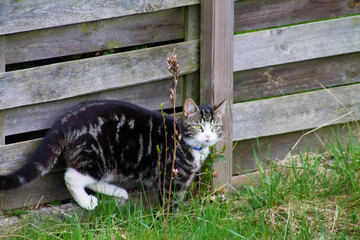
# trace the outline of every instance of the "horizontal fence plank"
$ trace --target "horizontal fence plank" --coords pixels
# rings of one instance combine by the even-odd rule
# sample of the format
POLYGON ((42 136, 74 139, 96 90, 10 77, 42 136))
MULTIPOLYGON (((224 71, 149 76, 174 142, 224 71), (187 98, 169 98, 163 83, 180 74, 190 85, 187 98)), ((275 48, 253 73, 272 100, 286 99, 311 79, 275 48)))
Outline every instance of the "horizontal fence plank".
POLYGON ((70 0, 62 0, 52 1, 42 0, 24 1, 2 0, 0 3, 0 35, 2 35, 47 28, 86 22, 112 18, 123 16, 156 11, 197 4, 201 1, 198 0, 160 0, 110 0, 105 1, 91 0, 80 0, 76 1, 70 0))
POLYGON ((176 46, 178 47, 176 51, 182 75, 195 72, 199 69, 199 45, 197 40, 187 42, 121 53, 69 62, 55 64, 46 66, 11 72, 0 73, 0 109, 5 109, 68 98, 98 92, 165 79, 171 77, 166 65, 166 60, 171 54, 176 46))
POLYGON ((42 139, 34 139, 36 140, 32 140, 13 144, 0 146, 0 173, 1 175, 8 174, 15 171, 23 165, 25 161, 40 143, 42 139))
MULTIPOLYGON (((159 109, 160 104, 164 102, 164 109, 173 107, 172 106, 169 99, 169 90, 173 84, 173 80, 169 79, 140 85, 113 90, 105 92, 72 98, 64 100, 45 103, 21 107, 5 110, 5 135, 10 135, 33 131, 41 130, 50 128, 57 118, 77 104, 82 101, 93 99, 114 99, 126 101, 136 104, 149 109, 159 109)), ((178 81, 177 95, 182 96, 183 90, 183 81, 178 81)), ((177 102, 176 106, 182 106, 182 98, 177 98, 177 102)))
POLYGON ((249 31, 247 30, 261 29, 285 25, 310 21, 332 18, 360 13, 359 6, 355 6, 351 5, 352 0, 323 0, 319 1, 299 0, 294 1, 282 0, 273 0, 269 1, 265 0, 258 0, 256 1, 250 0, 235 1, 234 12, 234 32, 249 31))
MULTIPOLYGON (((0 191, 0 209, 11 209, 46 203, 53 201, 65 200, 72 198, 64 183, 64 164, 57 164, 54 170, 45 176, 23 187, 14 190, 6 191, 0 191)), ((0 174, 7 174, 16 170, 24 164, 26 160, 40 143, 43 139, 37 139, 35 140, 28 141, 2 146, 0 146, 0 174)), ((143 193, 137 192, 131 192, 129 195, 131 196, 130 201, 138 202, 145 196, 139 196, 143 193)), ((156 195, 150 190, 149 195, 151 203, 156 204, 156 195)))
POLYGON ((124 47, 150 43, 166 41, 184 38, 184 12, 182 8, 177 8, 169 10, 123 17, 60 27, 20 33, 6 36, 6 64, 10 64, 35 60, 59 57, 108 49, 124 47))
MULTIPOLYGON (((39 204, 59 200, 69 199, 70 195, 66 189, 63 178, 64 170, 58 170, 53 172, 52 172, 41 179, 35 181, 21 188, 8 191, 0 191, 0 209, 10 209, 39 204)), ((8 174, 16 170, 23 165, 26 160, 40 143, 42 139, 33 140, 2 146, 0 146, 0 174, 8 174)))
POLYGON ((315 128, 334 120, 351 111, 354 111, 353 115, 349 115, 331 123, 333 124, 346 122, 360 119, 360 100, 359 96, 360 88, 360 84, 332 88, 330 93, 326 90, 321 90, 269 99, 233 104, 233 140, 241 140, 273 135, 313 128, 315 128), (341 100, 342 105, 336 100, 334 96, 341 100))
POLYGON ((54 172, 45 176, 41 179, 35 181, 21 188, 2 192, 0 190, 0 209, 11 209, 41 204, 50 202, 55 201, 59 201, 63 200, 70 199, 71 196, 65 186, 64 179, 64 171, 57 171, 59 172, 54 172))
POLYGON ((252 100, 312 90, 321 88, 319 82, 326 87, 330 87, 352 83, 360 82, 360 53, 349 54, 311 60, 268 67, 236 72, 234 74, 234 102, 252 100))
POLYGON ((330 56, 343 54, 360 51, 360 16, 354 16, 338 19, 311 23, 256 32, 234 35, 234 72, 238 71, 268 66, 330 56))
MULTIPOLYGON (((233 174, 240 173, 257 169, 258 167, 257 163, 255 159, 258 159, 259 163, 268 164, 271 159, 276 161, 283 160, 303 134, 310 130, 303 130, 294 132, 246 140, 233 142, 233 174)), ((328 150, 330 148, 325 144, 334 144, 338 140, 344 145, 350 141, 350 134, 355 138, 359 138, 359 129, 355 123, 351 123, 349 128, 347 124, 332 125, 320 129, 313 133, 307 135, 302 138, 294 150, 294 154, 297 154, 297 151, 304 153, 308 152, 321 153, 328 150), (352 129, 351 134, 349 129, 352 129)))

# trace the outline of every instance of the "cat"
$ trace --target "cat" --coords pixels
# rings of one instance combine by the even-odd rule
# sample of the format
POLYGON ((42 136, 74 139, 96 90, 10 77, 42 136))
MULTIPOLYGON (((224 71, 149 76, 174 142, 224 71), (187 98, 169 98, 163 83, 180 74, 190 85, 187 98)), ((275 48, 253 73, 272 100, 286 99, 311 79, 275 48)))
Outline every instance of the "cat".
POLYGON ((58 119, 53 126, 47 133, 40 145, 32 156, 20 169, 11 174, 0 177, 0 190, 3 191, 20 187, 48 173, 58 161, 66 161, 65 183, 74 200, 83 208, 89 210, 95 209, 98 204, 98 198, 85 192, 86 188, 102 194, 128 199, 128 193, 124 188, 114 185, 115 182, 126 187, 136 183, 140 183, 157 191, 160 203, 164 188, 166 196, 175 196, 178 203, 182 199, 184 194, 209 152, 209 147, 215 144, 221 137, 223 133, 222 117, 225 111, 225 101, 217 106, 197 106, 191 99, 187 99, 184 104, 182 116, 176 121, 176 128, 180 140, 177 145, 176 158, 174 169, 172 189, 169 193, 174 147, 173 134, 174 136, 173 117, 168 115, 164 115, 159 111, 152 111, 127 102, 112 100, 100 100, 88 101, 81 103, 58 119))

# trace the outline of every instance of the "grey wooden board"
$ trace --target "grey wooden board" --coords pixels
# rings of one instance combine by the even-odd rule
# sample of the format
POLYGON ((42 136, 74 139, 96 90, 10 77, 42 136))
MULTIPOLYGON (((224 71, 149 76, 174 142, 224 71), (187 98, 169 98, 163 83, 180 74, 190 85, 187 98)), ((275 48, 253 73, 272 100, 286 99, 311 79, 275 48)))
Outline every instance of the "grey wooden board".
MULTIPOLYGON (((295 132, 259 138, 234 142, 233 159, 233 174, 239 173, 243 173, 247 171, 257 169, 257 163, 255 157, 254 151, 256 152, 256 156, 260 163, 268 164, 270 160, 283 160, 297 141, 300 139, 301 135, 310 130, 304 130, 295 132)), ((337 139, 344 145, 349 142, 350 134, 347 124, 340 124, 338 125, 334 125, 322 128, 316 131, 316 135, 312 133, 302 138, 302 139, 294 150, 295 155, 298 151, 305 153, 308 151, 315 153, 321 153, 329 149, 326 144, 334 144, 337 139)), ((359 138, 359 128, 353 123, 348 126, 353 130, 351 134, 354 138, 359 138)))
POLYGON ((234 102, 237 102, 271 97, 317 89, 322 87, 314 80, 318 81, 326 87, 330 87, 352 83, 360 82, 360 53, 349 54, 330 57, 292 63, 263 68, 251 69, 252 70, 234 72, 234 102))
POLYGON ((72 25, 8 35, 6 37, 7 44, 6 49, 6 64, 30 61, 71 55, 90 52, 107 49, 138 45, 148 43, 160 42, 184 38, 184 12, 182 8, 177 8, 168 10, 151 13, 135 15, 111 19, 72 25))
POLYGON ((37 139, 33 140, 27 141, 8 145, 0 146, 0 173, 1 175, 8 174, 15 171, 23 165, 25 161, 40 143, 41 139, 37 139))
MULTIPOLYGON (((57 118, 74 106, 80 102, 91 99, 114 99, 126 101, 151 109, 159 109, 160 104, 164 102, 164 108, 171 108, 172 106, 169 99, 169 90, 172 86, 174 80, 170 79, 169 80, 165 80, 129 87, 79 97, 76 97, 60 101, 56 101, 4 110, 6 116, 5 121, 5 134, 10 135, 46 129, 50 128, 57 118)), ((177 90, 178 96, 181 96, 183 91, 183 81, 179 81, 177 90)), ((178 97, 176 106, 182 106, 182 98, 178 97)))
POLYGON ((360 100, 359 96, 360 90, 360 84, 331 88, 332 95, 326 90, 320 90, 292 95, 255 101, 233 104, 233 140, 241 140, 290 132, 306 129, 315 128, 334 120, 347 113, 347 110, 332 96, 335 95, 344 104, 349 111, 354 111, 354 115, 342 118, 331 124, 347 122, 360 119, 360 100))
POLYGON ((80 0, 76 1, 70 0, 62 0, 52 1, 42 0, 24 1, 2 0, 0 3, 0 35, 10 34, 15 33, 72 24, 112 18, 123 16, 156 11, 195 4, 199 3, 199 0, 115 0, 100 1, 96 0, 80 0))
POLYGON ((54 172, 45 176, 41 179, 35 181, 19 189, 12 190, 6 191, 0 191, 0 209, 11 209, 28 206, 40 204, 49 202, 57 200, 64 200, 70 198, 70 194, 67 190, 63 179, 64 171, 57 171, 59 172, 54 172))
POLYGON ((234 23, 235 21, 234 31, 237 32, 257 29, 261 29, 297 23, 338 17, 360 13, 360 6, 353 7, 349 7, 349 3, 353 0, 348 1, 342 0, 323 0, 319 1, 299 0, 258 0, 256 1, 250 0, 235 1, 235 6, 234 13, 235 11, 234 23))
POLYGON ((171 76, 167 69, 166 60, 172 53, 174 48, 177 46, 177 50, 178 58, 182 74, 193 73, 199 69, 199 57, 198 40, 193 41, 121 53, 62 63, 11 72, 0 73, 0 109, 5 109, 68 98, 76 96, 145 83, 163 79, 170 78, 171 76))
MULTIPOLYGON (((63 178, 64 171, 59 169, 50 173, 44 177, 18 189, 7 191, 0 191, 0 209, 10 209, 39 204, 57 200, 69 199, 70 195, 66 189, 63 178)), ((29 156, 31 155, 42 139, 33 140, 2 146, 0 146, 0 174, 8 174, 16 170, 21 167, 29 156)))
MULTIPOLYGON (((0 72, 5 72, 5 37, 0 37, 0 72)), ((4 145, 5 143, 5 113, 2 111, 0 111, 0 145, 4 145)))
POLYGON ((234 37, 234 71, 238 71, 268 66, 330 56, 343 54, 360 51, 360 16, 353 16, 328 21, 316 22, 293 26, 236 35, 234 37))

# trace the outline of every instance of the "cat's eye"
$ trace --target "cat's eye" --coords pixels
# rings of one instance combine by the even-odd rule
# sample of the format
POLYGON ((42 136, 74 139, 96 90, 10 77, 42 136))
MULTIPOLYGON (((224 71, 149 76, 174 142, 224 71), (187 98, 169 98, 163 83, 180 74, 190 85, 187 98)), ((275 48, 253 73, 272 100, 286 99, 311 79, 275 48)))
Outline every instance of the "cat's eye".
POLYGON ((213 125, 212 128, 212 130, 217 130, 219 127, 219 125, 213 125))
POLYGON ((202 127, 199 123, 198 125, 194 125, 195 128, 200 130, 201 128, 202 130, 202 127))

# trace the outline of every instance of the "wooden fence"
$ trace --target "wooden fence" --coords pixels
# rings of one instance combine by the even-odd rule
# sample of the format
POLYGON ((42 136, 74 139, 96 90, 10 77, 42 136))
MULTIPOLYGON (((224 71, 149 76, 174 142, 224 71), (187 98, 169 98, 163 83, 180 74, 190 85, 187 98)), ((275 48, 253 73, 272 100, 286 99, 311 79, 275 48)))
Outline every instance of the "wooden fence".
MULTIPOLYGON (((302 131, 320 126, 350 111, 355 112, 350 116, 342 118, 332 124, 360 119, 359 109, 360 55, 360 25, 359 6, 357 1, 336 0, 311 1, 307 0, 287 1, 242 0, 234 2, 230 0, 188 0, 81 1, 63 0, 52 2, 42 0, 26 1, 3 0, 0 4, 0 72, 0 174, 10 173, 20 166, 40 142, 38 138, 49 128, 57 117, 79 102, 88 99, 122 99, 152 109, 158 109, 160 103, 165 103, 165 108, 169 108, 168 91, 172 83, 165 61, 176 45, 182 76, 178 89, 179 97, 176 106, 181 106, 185 98, 190 97, 203 104, 218 102, 226 98, 230 99, 226 121, 227 130, 225 137, 227 163, 217 163, 214 168, 220 173, 216 185, 236 182, 234 174, 254 167, 253 146, 258 142, 264 150, 269 143, 273 149, 274 157, 282 157, 298 138, 302 131), (330 94, 319 83, 326 87, 333 87, 330 94), (341 99, 341 105, 334 97, 341 99)), ((0 208, 8 209, 70 198, 62 179, 63 170, 59 168, 45 177, 23 188, 0 193, 0 208)), ((323 131, 322 135, 327 136, 329 131, 323 131)))

